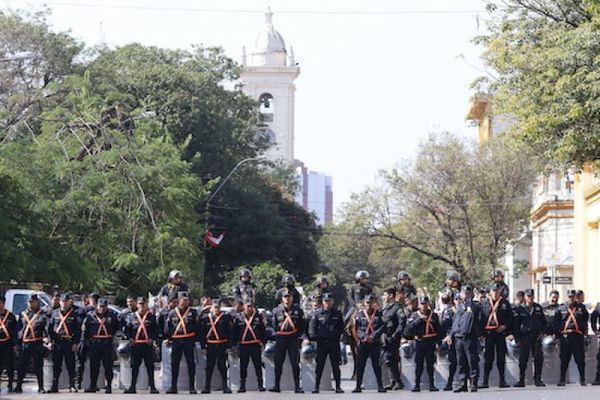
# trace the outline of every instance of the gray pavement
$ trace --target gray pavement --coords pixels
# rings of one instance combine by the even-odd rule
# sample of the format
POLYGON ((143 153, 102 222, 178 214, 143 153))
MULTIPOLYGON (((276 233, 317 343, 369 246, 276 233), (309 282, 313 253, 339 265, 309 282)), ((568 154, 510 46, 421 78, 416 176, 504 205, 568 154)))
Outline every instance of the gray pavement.
MULTIPOLYGON (((522 389, 514 388, 503 389, 495 388, 485 389, 475 393, 465 393, 457 394, 442 391, 435 393, 428 392, 426 384, 422 386, 422 393, 413 393, 408 389, 380 394, 375 391, 367 390, 360 394, 351 394, 350 392, 354 387, 354 382, 349 379, 351 372, 351 364, 342 367, 342 386, 346 394, 336 394, 332 392, 323 392, 317 395, 307 393, 303 395, 297 395, 291 392, 283 392, 279 394, 271 393, 248 392, 244 394, 225 395, 219 392, 208 395, 189 395, 186 391, 182 391, 177 395, 165 395, 164 390, 158 395, 151 395, 146 391, 140 391, 135 395, 124 395, 120 389, 113 388, 113 394, 107 396, 103 390, 95 394, 61 392, 57 394, 38 394, 36 385, 32 382, 25 385, 23 394, 7 394, 6 389, 6 381, 2 381, 2 389, 0 393, 0 399, 44 399, 69 400, 84 399, 89 400, 100 399, 123 400, 141 398, 147 399, 186 398, 259 400, 266 399, 305 399, 312 398, 324 400, 337 400, 349 398, 366 400, 374 398, 383 400, 400 398, 405 399, 462 399, 466 397, 481 400, 510 400, 514 399, 527 400, 600 400, 600 386, 591 386, 567 385, 566 387, 548 386, 544 388, 528 387, 522 389)), ((198 389, 202 388, 198 385, 198 389)))

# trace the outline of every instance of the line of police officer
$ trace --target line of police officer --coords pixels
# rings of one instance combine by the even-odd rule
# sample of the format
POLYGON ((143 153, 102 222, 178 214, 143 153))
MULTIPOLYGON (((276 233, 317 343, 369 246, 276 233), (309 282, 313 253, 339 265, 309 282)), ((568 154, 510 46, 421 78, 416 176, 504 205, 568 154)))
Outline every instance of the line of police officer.
MULTIPOLYGON (((166 393, 177 393, 179 365, 183 356, 187 360, 191 395, 195 393, 195 343, 199 342, 207 357, 206 380, 202 393, 210 393, 212 375, 216 366, 220 374, 224 393, 231 393, 227 383, 227 353, 235 347, 240 357, 240 392, 246 392, 247 366, 253 361, 259 391, 264 391, 261 354, 267 340, 275 341, 275 384, 269 391, 279 392, 283 365, 287 356, 291 363, 296 393, 301 393, 299 364, 300 344, 316 343, 316 382, 313 393, 318 393, 326 359, 330 359, 337 393, 344 393, 340 385, 341 339, 348 322, 357 351, 355 393, 361 392, 366 363, 370 357, 380 392, 402 389, 399 351, 403 342, 414 340, 416 371, 414 392, 420 391, 422 373, 427 370, 430 391, 437 391, 434 382, 435 351, 440 347, 448 352, 450 364, 448 381, 444 389, 459 392, 489 387, 488 380, 495 357, 500 379, 499 387, 508 387, 504 378, 507 338, 515 340, 521 347, 519 359, 520 379, 515 386, 522 387, 530 353, 534 360, 534 381, 536 386, 545 386, 542 380, 542 337, 552 334, 560 339, 560 386, 565 384, 566 370, 572 355, 579 369, 581 384, 585 384, 584 343, 589 318, 580 292, 569 291, 567 304, 558 305, 558 292, 552 292, 549 303, 543 307, 533 301, 533 290, 524 291, 521 304, 512 305, 507 301, 508 291, 500 273, 496 273, 488 295, 476 299, 472 287, 460 285, 456 272, 449 273, 447 287, 442 296, 443 307, 438 316, 426 295, 418 298, 406 272, 399 272, 397 286, 384 290, 381 308, 368 283, 369 277, 367 271, 359 271, 348 293, 349 310, 345 317, 336 306, 326 278, 320 278, 312 312, 305 317, 293 276, 286 275, 276 296, 278 303, 269 319, 254 307, 255 291, 250 270, 243 270, 234 292, 236 307, 229 313, 221 312, 221 299, 214 299, 199 310, 190 306, 190 299, 179 273, 169 278, 168 305, 153 314, 145 298, 127 298, 128 307, 119 315, 109 309, 107 300, 91 295, 84 307, 75 307, 70 293, 55 296, 48 309, 42 310, 36 294, 30 297, 28 307, 18 320, 4 306, 4 298, 0 297, 0 370, 6 368, 12 390, 13 349, 20 346, 16 392, 21 392, 26 365, 32 360, 40 392, 43 388, 42 358, 50 343, 54 368, 54 377, 50 393, 57 392, 63 358, 70 378, 70 390, 77 390, 76 379, 80 387, 83 372, 75 376, 75 362, 78 357, 81 369, 84 348, 90 363, 90 384, 84 392, 95 392, 101 363, 104 367, 107 393, 111 393, 114 334, 120 330, 131 343, 132 385, 124 393, 134 393, 141 363, 146 364, 150 393, 158 393, 154 381, 154 344, 162 341, 171 348, 171 387, 166 393), (485 339, 483 382, 479 385, 479 344, 485 339), (383 388, 380 363, 380 355, 388 367, 390 384, 383 388), (452 386, 454 375, 458 370, 461 384, 457 389, 452 386)), ((595 332, 599 331, 600 315, 598 308, 592 314, 592 326, 595 332)), ((593 384, 600 384, 599 375, 593 384)))

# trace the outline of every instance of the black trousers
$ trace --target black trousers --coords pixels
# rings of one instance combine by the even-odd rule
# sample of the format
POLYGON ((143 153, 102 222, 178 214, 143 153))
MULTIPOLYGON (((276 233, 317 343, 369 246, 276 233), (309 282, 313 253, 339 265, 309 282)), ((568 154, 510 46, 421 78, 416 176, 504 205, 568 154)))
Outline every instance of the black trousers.
POLYGON ((543 359, 542 338, 538 335, 528 335, 521 338, 521 351, 519 355, 519 361, 520 379, 524 379, 524 378, 528 363, 530 354, 532 355, 534 362, 534 380, 541 380, 544 357, 543 359))
POLYGON ((135 388, 141 364, 143 361, 146 368, 148 377, 148 381, 150 388, 155 388, 154 375, 154 353, 152 345, 144 344, 134 344, 131 348, 131 358, 132 380, 132 387, 135 388))
POLYGON ((62 369, 63 358, 64 359, 69 377, 70 386, 74 386, 75 382, 75 362, 76 358, 73 349, 74 342, 59 340, 54 343, 52 354, 53 368, 53 385, 58 385, 59 380, 62 369))
POLYGON ((459 376, 462 384, 465 385, 470 377, 472 385, 476 385, 479 377, 479 363, 478 344, 478 340, 473 338, 455 338, 455 346, 458 362, 459 372, 459 376))
POLYGON ((294 382, 296 388, 300 388, 300 379, 299 356, 299 339, 296 337, 277 337, 275 343, 275 387, 279 389, 283 367, 287 353, 292 367, 294 382))
POLYGON ((97 384, 101 362, 105 372, 105 376, 107 387, 110 387, 113 379, 113 355, 112 340, 110 341, 91 342, 89 347, 90 369, 90 387, 95 389, 97 384))
POLYGON ((87 361, 89 350, 89 343, 84 343, 80 348, 77 357, 78 368, 77 369, 77 381, 79 386, 81 386, 83 379, 85 368, 85 362, 87 361))
POLYGON ((23 344, 18 359, 18 376, 17 387, 21 387, 24 379, 28 362, 32 359, 34 371, 37 379, 39 389, 43 391, 43 359, 45 351, 42 342, 41 341, 28 344, 23 344))
POLYGON ((434 387, 434 374, 435 352, 435 341, 431 340, 417 340, 416 343, 415 353, 416 375, 415 382, 415 386, 419 386, 424 368, 424 364, 426 363, 427 371, 429 378, 430 387, 434 387))
POLYGON ((336 388, 340 388, 341 378, 340 368, 341 354, 340 348, 338 340, 317 340, 316 357, 316 375, 315 388, 319 388, 326 360, 328 356, 330 361, 335 382, 336 388))
POLYGON ((499 374, 500 380, 504 380, 505 375, 506 355, 507 349, 505 336, 501 333, 493 332, 487 332, 485 336, 486 340, 485 344, 484 359, 484 379, 486 381, 491 371, 494 359, 496 356, 496 363, 499 374))
POLYGON ((263 387, 262 368, 262 364, 261 351, 262 353, 261 345, 257 343, 258 344, 249 344, 243 345, 242 343, 239 347, 240 367, 240 372, 241 386, 245 388, 245 384, 247 377, 247 370, 251 359, 256 373, 257 381, 259 387, 263 387))
POLYGON ((401 383, 401 377, 399 349, 400 346, 399 341, 391 339, 387 342, 385 347, 383 350, 383 359, 385 364, 388 368, 390 376, 391 383, 401 383))
POLYGON ((360 343, 358 346, 358 351, 356 371, 356 378, 357 376, 356 385, 359 389, 362 385, 363 378, 366 365, 368 359, 371 358, 372 365, 377 381, 379 387, 382 387, 382 380, 380 362, 380 356, 381 348, 379 343, 360 343))
POLYGON ((224 388, 228 387, 227 382, 227 356, 226 352, 227 348, 227 344, 207 344, 207 358, 205 384, 205 389, 210 390, 212 377, 213 372, 216 365, 220 373, 222 381, 222 387, 224 388))
POLYGON ((15 367, 14 358, 14 350, 12 341, 8 341, 0 344, 0 383, 1 381, 1 376, 3 371, 5 371, 8 379, 8 383, 9 387, 12 387, 14 378, 14 371, 15 367))
POLYGON ((447 385, 452 385, 457 368, 458 364, 458 359, 456 349, 456 344, 453 342, 452 344, 448 346, 448 351, 447 355, 449 364, 449 374, 447 382, 447 385))
POLYGON ((565 381, 566 377, 566 374, 571 357, 573 357, 578 368, 580 376, 580 381, 585 381, 585 364, 584 343, 584 339, 583 335, 573 333, 566 335, 561 335, 560 338, 560 381, 565 381))
POLYGON ((172 388, 177 388, 177 381, 178 379, 180 362, 183 354, 185 356, 188 369, 188 374, 190 386, 190 389, 195 389, 195 344, 193 339, 184 339, 180 340, 176 340, 172 341, 171 364, 172 383, 171 384, 172 388))

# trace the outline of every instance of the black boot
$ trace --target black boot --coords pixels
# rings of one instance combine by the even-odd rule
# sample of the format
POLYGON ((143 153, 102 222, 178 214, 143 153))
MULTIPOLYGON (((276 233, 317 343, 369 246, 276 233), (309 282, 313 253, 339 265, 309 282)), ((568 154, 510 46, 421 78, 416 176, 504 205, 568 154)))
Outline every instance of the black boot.
POLYGON ((361 393, 362 391, 362 380, 358 380, 357 378, 355 389, 352 390, 352 393, 361 393))
POLYGON ((500 377, 499 388, 509 388, 510 386, 506 383, 504 374, 501 376, 500 377))
MULTIPOLYGON (((595 380, 592 383, 592 385, 596 386, 600 385, 600 373, 597 373, 596 376, 595 380)), ((10 381, 9 384, 10 386, 10 381)))
POLYGON ((525 387, 525 373, 522 371, 520 374, 519 381, 513 386, 516 387, 521 388, 525 387))
POLYGON ((440 390, 435 386, 434 380, 430 381, 429 387, 429 391, 432 392, 436 392, 440 390))
POLYGON ((468 392, 468 389, 467 382, 463 382, 462 385, 452 391, 455 393, 466 392, 468 392))
POLYGON ((239 388, 237 392, 240 393, 245 393, 246 391, 246 379, 244 378, 240 380, 240 384, 239 388))
POLYGON ((58 393, 58 380, 54 379, 51 388, 46 392, 49 393, 58 393))
POLYGON ((449 380, 443 389, 443 391, 452 391, 453 389, 453 385, 452 381, 449 380))
POLYGON ((207 376, 205 381, 205 385, 203 390, 202 388, 201 394, 210 394, 211 392, 211 381, 210 377, 207 376))
POLYGON ((173 386, 171 386, 166 392, 166 394, 177 394, 178 392, 177 388, 173 386))
POLYGON ((415 384, 412 390, 410 391, 413 392, 420 392, 420 382, 415 382, 415 384))
POLYGON ((150 388, 150 394, 159 394, 159 392, 153 384, 150 388))
POLYGON ((135 385, 132 384, 128 389, 124 391, 124 394, 134 394, 136 393, 136 389, 135 385))
POLYGON ((489 388, 489 376, 490 375, 486 374, 484 376, 482 385, 479 386, 479 388, 483 388, 484 389, 489 388))

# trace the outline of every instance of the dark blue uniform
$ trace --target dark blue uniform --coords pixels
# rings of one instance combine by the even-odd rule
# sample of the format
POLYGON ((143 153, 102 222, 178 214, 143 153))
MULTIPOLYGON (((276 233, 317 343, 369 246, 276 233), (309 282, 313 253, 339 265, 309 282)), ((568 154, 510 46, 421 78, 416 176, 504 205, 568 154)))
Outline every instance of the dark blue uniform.
POLYGON ((210 393, 212 374, 216 365, 221 375, 223 391, 226 393, 230 393, 227 383, 226 351, 231 347, 232 323, 232 316, 222 312, 217 316, 213 312, 209 312, 201 317, 200 324, 200 341, 201 345, 207 352, 206 376, 205 386, 202 393, 210 393))
POLYGON ((181 309, 179 306, 169 312, 167 326, 168 336, 172 347, 171 360, 172 376, 170 392, 177 393, 177 383, 179 371, 179 367, 182 355, 185 356, 188 369, 188 374, 190 385, 190 391, 195 391, 195 342, 199 340, 199 319, 197 310, 191 307, 185 309, 181 309))
POLYGON ((264 316, 256 311, 253 315, 249 316, 242 312, 236 315, 232 322, 232 339, 239 349, 240 363, 240 389, 245 392, 245 386, 249 361, 252 360, 256 374, 259 390, 264 390, 262 374, 262 360, 261 358, 262 346, 266 341, 266 320, 264 316))
POLYGON ((358 341, 358 351, 356 371, 356 386, 355 391, 360 391, 362 384, 363 376, 367 361, 370 356, 373 369, 375 373, 379 390, 384 391, 382 383, 381 369, 379 361, 380 361, 381 344, 380 340, 385 328, 385 324, 380 310, 373 310, 370 314, 365 310, 357 313, 355 319, 356 334, 358 341))
POLYGON ((511 333, 513 326, 513 311, 510 304, 504 297, 499 297, 495 302, 490 296, 482 302, 482 327, 485 334, 484 370, 483 387, 487 387, 489 375, 491 371, 494 359, 496 356, 496 364, 498 369, 500 382, 500 387, 504 387, 508 386, 505 381, 506 348, 506 336, 511 333))
MULTIPOLYGON (((77 360, 78 365, 77 372, 77 377, 78 389, 81 389, 85 368, 85 363, 88 357, 89 351, 89 341, 85 340, 80 343, 77 360)), ((89 313, 95 311, 95 306, 82 306, 75 309, 78 312, 81 319, 83 321, 89 313)))
POLYGON ((589 315, 584 305, 580 304, 575 304, 571 305, 563 304, 557 308, 555 316, 554 324, 556 332, 560 339, 560 358, 561 362, 560 371, 560 386, 564 385, 566 377, 566 372, 572 355, 579 370, 581 384, 585 386, 585 366, 584 339, 587 334, 589 315))
POLYGON ((81 333, 82 319, 79 313, 73 307, 66 310, 57 309, 53 311, 48 327, 48 334, 53 344, 52 358, 53 362, 53 382, 51 392, 57 392, 59 379, 63 360, 64 358, 69 377, 70 386, 74 388, 76 377, 75 373, 76 351, 73 347, 79 345, 81 337, 81 333))
POLYGON ((481 317, 481 310, 479 305, 470 299, 459 305, 454 318, 452 327, 451 336, 456 349, 458 361, 460 379, 462 384, 461 388, 456 390, 466 391, 468 378, 471 382, 471 388, 477 390, 477 383, 479 376, 478 337, 480 333, 481 317))
POLYGON ((18 345, 17 336, 17 321, 15 315, 6 308, 0 316, 0 377, 3 370, 5 370, 8 378, 8 385, 9 391, 12 391, 14 375, 14 348, 18 345))
POLYGON ((45 351, 43 344, 43 339, 46 335, 47 316, 41 309, 36 311, 29 309, 22 312, 17 326, 18 334, 21 344, 21 348, 18 360, 18 378, 17 385, 15 389, 16 392, 21 392, 22 383, 25 376, 27 364, 32 360, 35 374, 37 378, 39 391, 43 391, 43 359, 45 351))
MULTIPOLYGON (((600 303, 597 304, 590 317, 590 323, 593 331, 596 335, 600 335, 600 303)), ((600 385, 600 347, 596 356, 597 360, 597 368, 596 377, 592 385, 600 385)))
MULTIPOLYGON (((456 312, 456 307, 453 305, 447 305, 442 311, 440 317, 441 332, 440 333, 441 339, 452 335, 452 328, 453 322, 456 312)), ((453 340, 448 346, 448 350, 447 354, 449 365, 449 373, 446 386, 444 390, 451 390, 458 364, 456 349, 456 344, 453 340)), ((442 344, 443 347, 446 344, 442 344)))
POLYGON ((514 335, 517 342, 521 347, 519 358, 519 366, 520 372, 519 385, 524 382, 526 370, 530 354, 532 354, 534 361, 534 382, 541 387, 542 377, 543 356, 542 343, 542 337, 547 330, 546 319, 542 307, 537 303, 533 303, 530 307, 525 304, 521 304, 515 309, 514 328, 514 335))
POLYGON ((382 310, 382 318, 385 325, 383 345, 383 354, 384 362, 388 368, 390 384, 389 389, 397 388, 400 389, 404 386, 401 379, 399 349, 402 335, 406 326, 407 314, 403 305, 397 302, 393 302, 385 305, 382 310))
POLYGON ((277 391, 280 389, 280 382, 284 361, 285 363, 286 352, 289 357, 292 368, 296 391, 300 391, 299 346, 300 338, 305 337, 306 329, 306 323, 303 312, 296 303, 288 310, 284 304, 280 304, 273 311, 272 327, 275 335, 275 386, 273 389, 277 391))
POLYGON ((104 314, 99 314, 97 310, 88 313, 83 322, 82 342, 85 341, 89 342, 90 374, 90 387, 85 389, 86 392, 95 392, 99 389, 95 386, 98 379, 101 362, 105 371, 106 385, 106 390, 109 394, 113 377, 113 338, 115 334, 119 329, 119 322, 118 315, 108 308, 104 314))
POLYGON ((345 327, 342 313, 336 307, 329 310, 320 309, 313 315, 310 321, 308 330, 310 339, 317 342, 316 369, 316 374, 315 391, 319 388, 325 363, 328 356, 331 364, 337 391, 341 389, 341 377, 339 364, 341 360, 341 353, 339 343, 340 339, 345 327))
POLYGON ((124 326, 124 333, 132 343, 131 352, 132 386, 128 389, 133 392, 135 388, 141 364, 143 361, 147 371, 149 385, 151 389, 155 389, 154 374, 154 350, 153 343, 157 340, 159 333, 159 327, 156 316, 149 311, 142 315, 139 310, 135 312, 130 312, 124 326))
POLYGON ((438 314, 430 310, 427 315, 420 311, 412 313, 407 322, 406 332, 406 336, 414 338, 416 342, 415 361, 416 366, 415 391, 420 390, 420 382, 424 367, 426 361, 429 380, 430 391, 436 390, 434 383, 434 373, 435 349, 440 340, 440 334, 441 328, 438 314))

